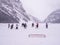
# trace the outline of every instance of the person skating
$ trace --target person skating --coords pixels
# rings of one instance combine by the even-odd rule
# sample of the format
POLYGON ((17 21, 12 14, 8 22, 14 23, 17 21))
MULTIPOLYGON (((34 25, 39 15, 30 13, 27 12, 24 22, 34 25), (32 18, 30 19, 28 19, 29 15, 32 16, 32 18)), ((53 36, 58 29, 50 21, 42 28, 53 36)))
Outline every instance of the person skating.
POLYGON ((22 23, 22 25, 25 29, 27 26, 27 24, 26 23, 22 23))
POLYGON ((16 29, 18 29, 18 24, 16 24, 16 29))
POLYGON ((13 23, 11 26, 11 29, 13 29, 13 23))
POLYGON ((8 24, 8 28, 10 28, 10 24, 8 24))
POLYGON ((39 26, 38 22, 36 25, 36 28, 40 27, 39 26))
POLYGON ((32 23, 32 27, 34 27, 34 23, 32 23))
POLYGON ((48 23, 46 23, 46 28, 48 28, 48 23))

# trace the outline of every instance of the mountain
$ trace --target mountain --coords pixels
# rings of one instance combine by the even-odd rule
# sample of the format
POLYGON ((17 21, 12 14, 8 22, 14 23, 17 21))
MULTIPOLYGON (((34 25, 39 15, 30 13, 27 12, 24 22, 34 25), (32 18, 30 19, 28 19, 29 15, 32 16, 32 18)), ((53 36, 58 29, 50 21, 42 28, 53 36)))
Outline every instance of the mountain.
POLYGON ((60 23, 60 9, 59 9, 55 11, 54 11, 46 18, 44 22, 51 23, 60 23))
POLYGON ((21 3, 20 0, 0 0, 0 13, 3 13, 1 14, 0 15, 0 19, 1 17, 0 22, 3 23, 19 23, 20 22, 20 18, 21 19, 27 22, 29 20, 30 20, 27 14, 23 8, 21 3), (7 20, 6 21, 6 19, 7 19, 7 20))
POLYGON ((0 23, 18 23, 22 21, 22 22, 26 22, 30 21, 35 22, 40 22, 38 19, 26 13, 26 11, 24 9, 20 0, 0 0, 0 23))
POLYGON ((42 23, 39 19, 31 15, 29 15, 30 21, 37 23, 42 23))

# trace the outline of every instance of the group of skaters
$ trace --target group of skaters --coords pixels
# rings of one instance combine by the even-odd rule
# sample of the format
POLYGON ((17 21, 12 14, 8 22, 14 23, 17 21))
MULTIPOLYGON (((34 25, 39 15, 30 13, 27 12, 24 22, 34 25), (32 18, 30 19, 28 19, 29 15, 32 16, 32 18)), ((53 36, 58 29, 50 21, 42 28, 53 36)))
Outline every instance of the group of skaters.
MULTIPOLYGON (((8 24, 8 28, 13 29, 14 28, 14 24, 8 24)), ((18 24, 16 24, 16 29, 18 29, 18 24)))
MULTIPOLYGON (((35 23, 37 24, 35 25, 33 22, 31 26, 33 27, 37 26, 35 27, 38 28, 39 27, 39 23, 35 23)), ((14 24, 8 24, 8 28, 13 29, 14 28, 14 24)), ((23 23, 20 25, 26 29, 27 28, 27 24, 25 23, 23 23)), ((18 29, 19 26, 18 25, 17 23, 15 29, 18 29)), ((48 28, 48 23, 46 23, 46 28, 48 28)))

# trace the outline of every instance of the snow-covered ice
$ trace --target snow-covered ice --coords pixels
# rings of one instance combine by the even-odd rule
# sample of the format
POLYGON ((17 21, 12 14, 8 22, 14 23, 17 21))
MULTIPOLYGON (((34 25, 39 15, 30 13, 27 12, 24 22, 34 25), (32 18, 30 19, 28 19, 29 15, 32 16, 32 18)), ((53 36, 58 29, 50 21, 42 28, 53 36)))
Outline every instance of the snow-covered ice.
POLYGON ((15 29, 15 24, 14 23, 14 28, 12 29, 10 29, 8 28, 8 24, 3 24, 2 22, 0 25, 0 45, 60 45, 60 27, 59 29, 60 25, 60 24, 49 24, 48 29, 46 29, 45 24, 46 23, 41 23, 40 22, 39 27, 40 28, 32 27, 30 23, 27 23, 27 28, 25 30, 24 27, 21 26, 21 24, 19 24, 19 29, 15 29), (27 36, 30 34, 43 34, 47 36, 45 38, 35 37, 31 37, 27 36))

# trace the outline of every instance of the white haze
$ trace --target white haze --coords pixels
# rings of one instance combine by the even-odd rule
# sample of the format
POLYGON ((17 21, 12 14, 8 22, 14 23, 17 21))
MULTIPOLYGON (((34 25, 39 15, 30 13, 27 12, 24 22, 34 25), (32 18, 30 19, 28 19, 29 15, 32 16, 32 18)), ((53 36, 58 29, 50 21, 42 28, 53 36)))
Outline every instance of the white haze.
POLYGON ((21 0, 22 3, 24 8, 28 14, 30 14, 35 17, 36 17, 42 21, 53 11, 56 11, 54 10, 60 9, 60 0, 21 0))

